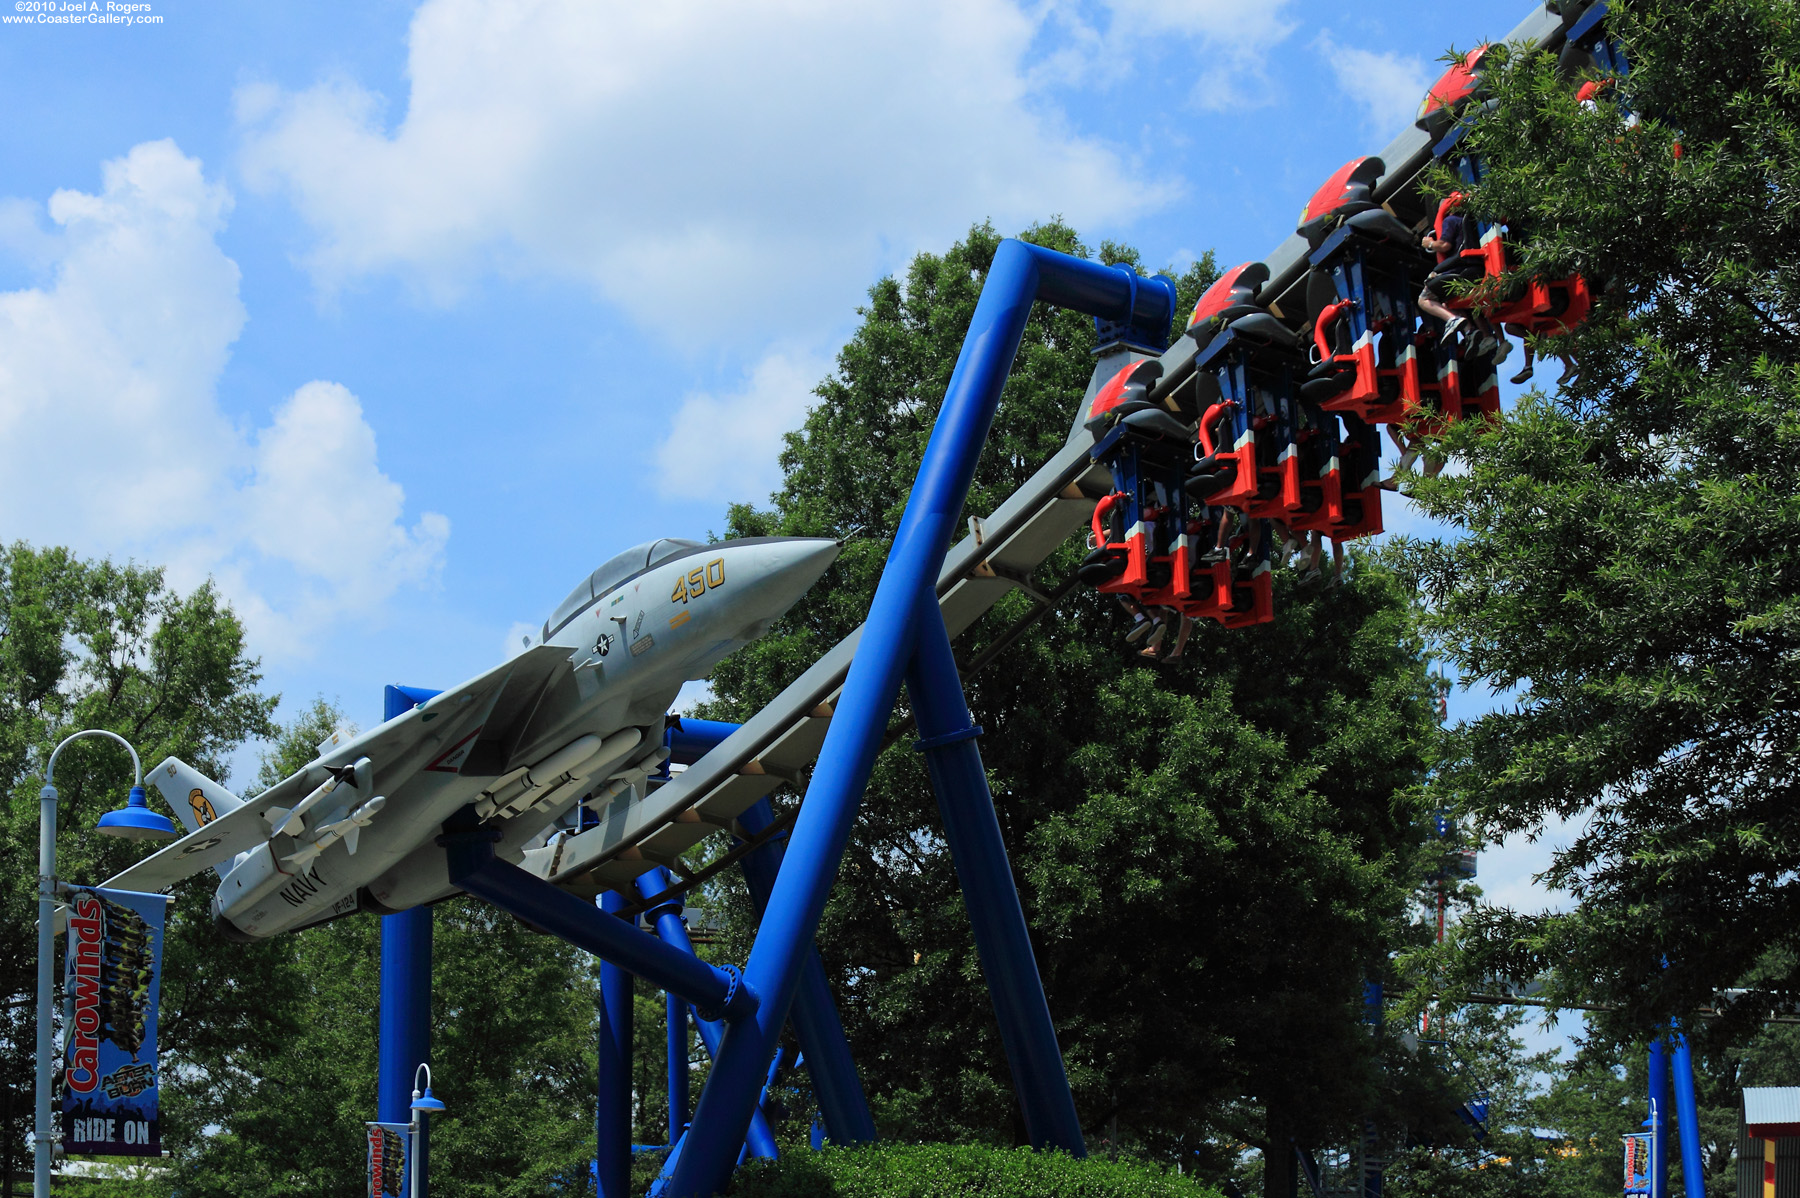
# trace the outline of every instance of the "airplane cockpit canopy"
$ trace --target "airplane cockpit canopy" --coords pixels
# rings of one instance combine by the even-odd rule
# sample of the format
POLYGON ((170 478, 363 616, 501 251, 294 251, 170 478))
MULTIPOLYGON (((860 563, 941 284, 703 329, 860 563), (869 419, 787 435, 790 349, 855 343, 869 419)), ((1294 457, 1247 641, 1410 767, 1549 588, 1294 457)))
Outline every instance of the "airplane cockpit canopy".
POLYGON ((601 566, 586 580, 575 588, 555 609, 545 625, 542 637, 546 640, 592 603, 603 597, 622 583, 650 568, 704 546, 702 542, 675 538, 663 538, 637 545, 616 555, 601 566))
MULTIPOLYGON (((696 549, 704 548, 704 544, 698 541, 674 538, 664 538, 650 544, 643 568, 650 568, 696 549)), ((596 585, 596 597, 603 593, 596 585)))

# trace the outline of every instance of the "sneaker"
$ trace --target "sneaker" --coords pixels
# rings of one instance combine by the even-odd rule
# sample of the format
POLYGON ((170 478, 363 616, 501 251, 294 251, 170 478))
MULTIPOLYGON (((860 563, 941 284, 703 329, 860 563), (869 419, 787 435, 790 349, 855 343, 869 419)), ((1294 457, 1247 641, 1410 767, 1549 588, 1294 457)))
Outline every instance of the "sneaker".
POLYGON ((1161 623, 1157 623, 1150 635, 1145 648, 1141 655, 1154 657, 1166 634, 1166 626, 1161 623))
POLYGON ((1515 385, 1520 385, 1531 379, 1534 374, 1534 366, 1528 365, 1512 377, 1510 382, 1515 385))
POLYGON ((1495 337, 1491 339, 1494 343, 1491 361, 1496 367, 1510 356, 1512 349, 1511 341, 1503 337, 1495 337))
POLYGON ((1208 564, 1216 563, 1226 560, 1230 553, 1227 549, 1214 547, 1201 555, 1200 562, 1208 564))
POLYGON ((1135 645, 1141 642, 1151 631, 1154 626, 1154 622, 1142 616, 1138 616, 1134 625, 1127 633, 1125 639, 1128 645, 1135 645))
POLYGON ((1466 317, 1458 315, 1446 322, 1439 340, 1440 347, 1451 344, 1457 335, 1468 322, 1466 317))
POLYGON ((1309 587, 1318 583, 1322 578, 1322 572, 1319 568, 1315 567, 1308 570, 1300 579, 1300 585, 1303 587, 1309 587))

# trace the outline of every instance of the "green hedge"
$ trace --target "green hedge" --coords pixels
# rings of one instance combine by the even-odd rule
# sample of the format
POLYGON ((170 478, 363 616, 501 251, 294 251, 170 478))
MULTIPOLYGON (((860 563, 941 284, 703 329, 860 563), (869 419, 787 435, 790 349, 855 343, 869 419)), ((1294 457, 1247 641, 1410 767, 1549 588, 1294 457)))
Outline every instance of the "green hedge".
POLYGON ((987 1198, 1219 1198, 1218 1191, 1153 1164, 1130 1160, 1074 1159, 1065 1154, 969 1145, 885 1143, 861 1148, 787 1152, 778 1162, 751 1162, 737 1172, 731 1198, 967 1198, 973 1194, 987 1198))

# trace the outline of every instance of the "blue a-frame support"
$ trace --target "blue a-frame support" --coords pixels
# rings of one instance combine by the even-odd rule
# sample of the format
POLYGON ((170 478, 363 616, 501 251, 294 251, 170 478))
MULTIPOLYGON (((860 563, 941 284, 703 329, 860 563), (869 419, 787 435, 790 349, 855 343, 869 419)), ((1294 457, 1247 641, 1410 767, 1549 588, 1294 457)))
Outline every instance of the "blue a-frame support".
MULTIPOLYGON (((1031 1144, 1083 1156, 1085 1145, 986 779, 935 587, 1033 304, 1038 300, 1094 316, 1102 338, 1155 347, 1165 345, 1175 309, 1175 283, 1164 277, 1142 278, 1129 266, 1107 266, 1010 239, 999 244, 892 546, 804 802, 764 900, 761 923, 744 971, 712 966, 585 903, 493 855, 494 830, 481 827, 471 808, 445 823, 450 881, 693 1004, 699 1018, 724 1020, 725 1030, 690 1127, 672 1151, 656 1190, 669 1198, 697 1198, 724 1190, 767 1085, 781 1030, 794 1013, 831 1137, 849 1144, 873 1138, 873 1130, 812 942, 903 679, 912 701, 928 765, 1031 1144)), ((606 1198, 623 1194, 628 1172, 629 981, 621 976, 605 990, 600 1070, 598 1181, 606 1198)), ((755 892, 767 881, 767 859, 745 870, 755 892)))
POLYGON ((895 537, 859 644, 745 970, 745 985, 758 999, 754 1014, 730 1024, 681 1150, 666 1167, 661 1191, 672 1198, 709 1195, 724 1190, 813 947, 814 936, 903 677, 908 681, 946 828, 1032 1143, 1083 1155, 1084 1143, 974 740, 979 731, 971 722, 936 600, 935 586, 1033 303, 1040 299, 1125 327, 1153 345, 1164 344, 1176 304, 1172 280, 1140 278, 1130 267, 1109 267, 1009 239, 999 245, 895 537))

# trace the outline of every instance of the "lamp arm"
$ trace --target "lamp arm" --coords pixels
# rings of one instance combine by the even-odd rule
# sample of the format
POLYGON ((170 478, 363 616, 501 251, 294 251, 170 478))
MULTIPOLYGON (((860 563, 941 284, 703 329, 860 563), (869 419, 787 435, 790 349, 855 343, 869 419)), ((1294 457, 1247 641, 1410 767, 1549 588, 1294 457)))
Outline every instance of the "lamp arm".
POLYGON ((103 729, 87 729, 71 735, 58 744, 52 753, 46 767, 45 778, 45 788, 53 788, 53 773, 56 760, 63 749, 73 742, 81 738, 95 736, 109 738, 123 746, 130 755, 134 769, 134 786, 141 788, 143 778, 141 764, 135 748, 122 735, 103 729))

